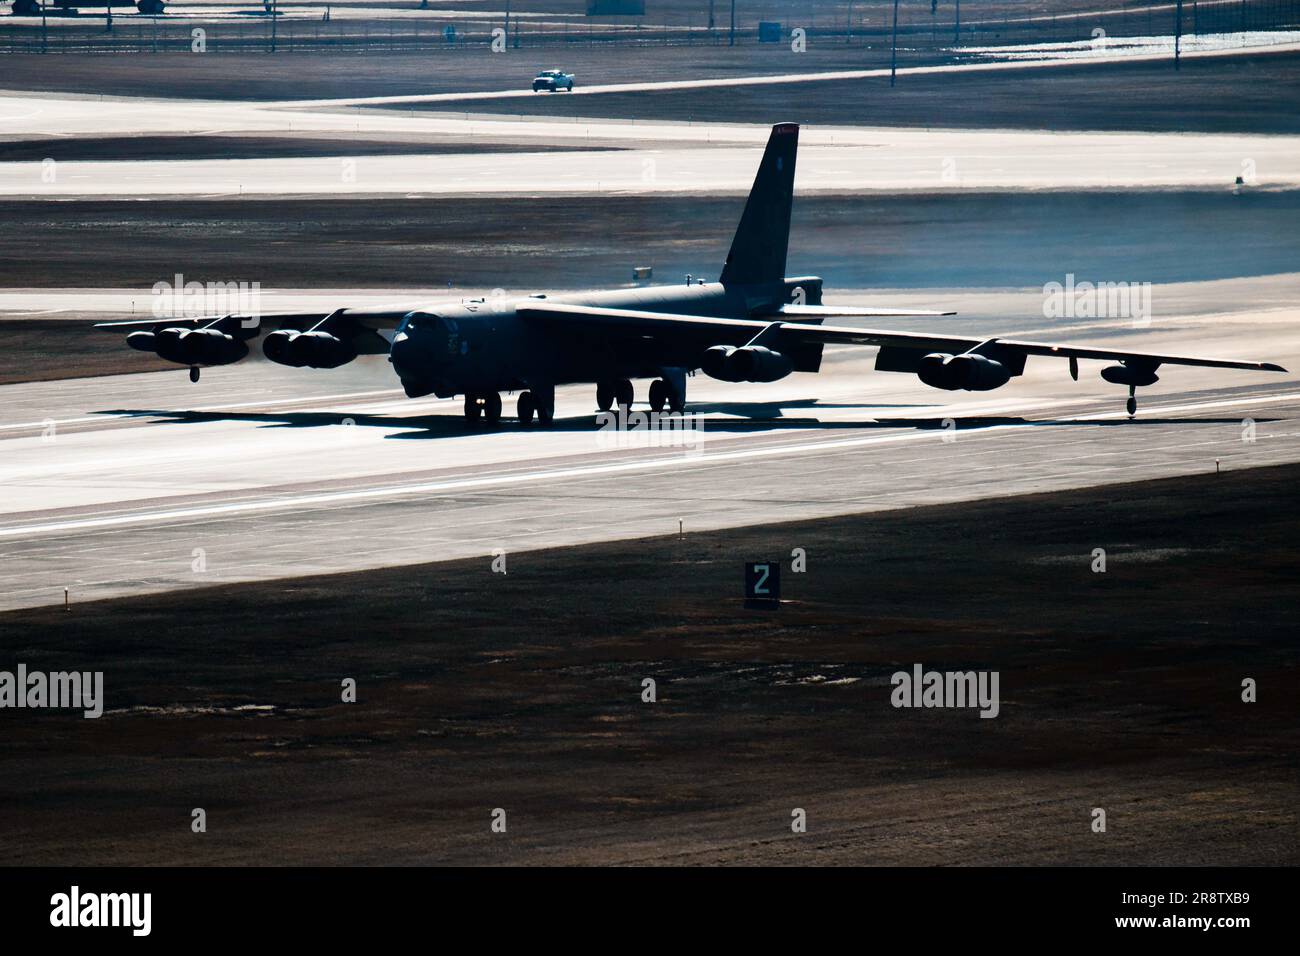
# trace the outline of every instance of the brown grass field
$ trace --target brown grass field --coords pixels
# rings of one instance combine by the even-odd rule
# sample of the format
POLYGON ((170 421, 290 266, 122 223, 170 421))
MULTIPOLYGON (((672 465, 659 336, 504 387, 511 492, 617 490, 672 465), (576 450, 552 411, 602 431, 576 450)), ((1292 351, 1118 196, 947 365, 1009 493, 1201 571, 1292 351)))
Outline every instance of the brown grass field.
POLYGON ((108 713, 97 721, 58 712, 8 711, 0 771, 0 862, 51 864, 356 863, 1297 864, 1297 600, 1300 467, 1288 467, 513 555, 504 577, 482 559, 0 614, 11 658, 35 669, 103 669, 108 713), (1002 714, 986 721, 972 711, 893 709, 888 677, 918 662, 939 670, 998 670, 1002 714), (740 600, 742 560, 783 559, 786 603, 777 611, 744 611, 740 600), (190 833, 191 808, 207 809, 208 833, 190 833), (358 703, 340 703, 340 680, 357 679, 358 703), (508 810, 508 834, 489 832, 494 807, 508 810), (807 573, 789 573, 792 548, 807 549, 807 573), (1092 808, 1108 810, 1108 833, 1090 832, 1092 808), (1089 571, 1094 547, 1108 549, 1107 573, 1089 571), (790 832, 794 807, 808 811, 808 833, 790 832), (1242 703, 1241 681, 1258 681, 1259 703, 1242 703), (657 681, 657 703, 642 703, 642 679, 657 681))

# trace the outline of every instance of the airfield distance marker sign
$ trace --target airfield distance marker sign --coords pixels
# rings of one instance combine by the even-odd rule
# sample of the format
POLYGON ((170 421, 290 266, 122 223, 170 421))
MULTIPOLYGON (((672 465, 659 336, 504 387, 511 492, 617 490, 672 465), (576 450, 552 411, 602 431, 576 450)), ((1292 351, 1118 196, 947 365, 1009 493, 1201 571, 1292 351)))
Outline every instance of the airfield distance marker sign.
POLYGON ((745 607, 753 609, 776 609, 780 603, 780 563, 777 561, 745 562, 745 607))

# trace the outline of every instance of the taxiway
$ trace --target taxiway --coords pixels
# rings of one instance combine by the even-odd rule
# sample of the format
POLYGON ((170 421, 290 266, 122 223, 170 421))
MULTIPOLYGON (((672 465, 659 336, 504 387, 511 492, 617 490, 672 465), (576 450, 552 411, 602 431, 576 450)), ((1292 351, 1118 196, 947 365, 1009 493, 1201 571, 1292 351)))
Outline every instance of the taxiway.
MULTIPOLYGON (((1300 391, 1291 375, 1167 367, 1164 381, 1144 394, 1138 419, 1126 420, 1122 391, 1100 382, 1089 362, 1076 384, 1061 363, 1037 358, 1007 390, 981 395, 936 393, 907 376, 872 372, 872 349, 829 349, 823 373, 764 385, 730 385, 695 376, 687 394, 700 431, 689 447, 639 438, 617 442, 600 430, 588 387, 559 389, 556 425, 550 430, 466 429, 455 401, 403 398, 382 355, 331 372, 285 369, 260 360, 209 372, 193 387, 180 371, 18 384, 0 387, 0 608, 61 602, 65 586, 76 601, 153 591, 491 555, 582 543, 705 530, 1191 474, 1300 461, 1300 391)), ((1300 347, 1288 333, 1295 309, 1227 310, 1239 283, 1205 284, 1178 293, 1203 307, 1137 331, 1105 322, 1040 322, 1004 331, 1194 354, 1266 358, 1300 368, 1300 347)))

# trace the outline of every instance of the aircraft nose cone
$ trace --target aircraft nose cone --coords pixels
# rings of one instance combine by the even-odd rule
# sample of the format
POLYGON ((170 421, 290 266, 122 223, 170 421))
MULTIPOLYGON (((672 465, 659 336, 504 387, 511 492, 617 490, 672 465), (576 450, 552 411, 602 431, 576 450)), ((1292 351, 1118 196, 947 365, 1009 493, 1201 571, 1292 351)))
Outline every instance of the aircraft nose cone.
POLYGON ((402 332, 395 336, 390 347, 389 358, 395 369, 403 377, 407 377, 405 373, 414 372, 418 362, 418 356, 421 351, 419 344, 406 332, 402 332))
POLYGON ((425 343, 405 330, 394 337, 389 353, 389 360, 398 376, 407 395, 413 398, 429 394, 433 389, 431 382, 430 358, 425 343))

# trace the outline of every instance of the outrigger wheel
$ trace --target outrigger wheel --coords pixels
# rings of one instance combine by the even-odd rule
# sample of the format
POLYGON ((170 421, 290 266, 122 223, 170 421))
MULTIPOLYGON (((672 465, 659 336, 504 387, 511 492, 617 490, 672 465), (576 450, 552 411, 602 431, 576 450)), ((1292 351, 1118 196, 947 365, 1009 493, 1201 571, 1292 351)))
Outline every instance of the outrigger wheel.
POLYGON ((189 378, 192 383, 197 383, 200 379, 200 367, 191 367, 189 370, 189 378))
POLYGON ((1129 396, 1126 404, 1127 412, 1130 418, 1136 417, 1137 403, 1135 395, 1135 386, 1129 385, 1129 396))

